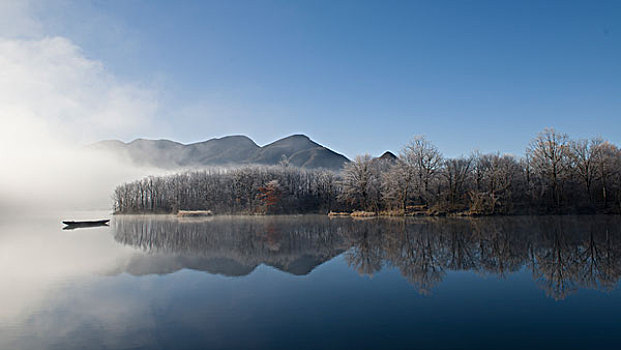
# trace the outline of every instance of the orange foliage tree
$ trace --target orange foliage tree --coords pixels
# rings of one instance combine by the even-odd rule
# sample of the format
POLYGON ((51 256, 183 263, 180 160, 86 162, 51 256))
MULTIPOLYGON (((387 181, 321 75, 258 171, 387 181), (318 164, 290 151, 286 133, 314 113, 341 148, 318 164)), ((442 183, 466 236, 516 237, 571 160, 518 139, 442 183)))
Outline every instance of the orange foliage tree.
POLYGON ((258 188, 259 194, 256 196, 261 200, 263 208, 265 213, 271 213, 275 211, 276 207, 279 202, 281 198, 282 193, 279 184, 277 180, 272 180, 262 187, 258 188))

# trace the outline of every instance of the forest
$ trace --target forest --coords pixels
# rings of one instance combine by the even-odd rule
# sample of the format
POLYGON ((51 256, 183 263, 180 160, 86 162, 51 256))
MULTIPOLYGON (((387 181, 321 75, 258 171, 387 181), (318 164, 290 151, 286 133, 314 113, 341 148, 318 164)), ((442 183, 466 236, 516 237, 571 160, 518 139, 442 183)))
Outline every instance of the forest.
POLYGON ((483 154, 476 152, 457 158, 444 157, 437 147, 422 136, 415 137, 404 147, 396 158, 374 158, 368 155, 357 156, 339 172, 292 167, 285 158, 279 166, 247 166, 236 168, 211 168, 184 172, 166 176, 150 176, 140 180, 118 186, 113 195, 115 213, 174 213, 180 210, 209 210, 217 214, 363 213, 370 215, 473 215, 542 214, 617 214, 621 213, 621 148, 600 138, 574 140, 553 129, 545 129, 531 140, 523 157, 497 153, 483 154))

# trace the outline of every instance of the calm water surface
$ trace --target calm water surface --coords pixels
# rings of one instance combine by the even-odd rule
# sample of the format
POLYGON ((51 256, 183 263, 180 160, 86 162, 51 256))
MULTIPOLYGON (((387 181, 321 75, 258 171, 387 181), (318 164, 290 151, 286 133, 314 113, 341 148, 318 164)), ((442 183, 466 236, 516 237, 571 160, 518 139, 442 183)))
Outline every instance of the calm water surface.
MULTIPOLYGON (((200 220, 158 216, 115 216, 109 227, 63 230, 58 214, 33 218, 0 218, 0 349, 450 349, 473 348, 500 349, 617 349, 621 341, 621 294, 617 286, 621 273, 621 218, 609 216, 518 217, 469 219, 380 219, 358 220, 317 216, 265 217, 217 217, 200 220)), ((104 218, 107 213, 65 213, 62 217, 104 218)))

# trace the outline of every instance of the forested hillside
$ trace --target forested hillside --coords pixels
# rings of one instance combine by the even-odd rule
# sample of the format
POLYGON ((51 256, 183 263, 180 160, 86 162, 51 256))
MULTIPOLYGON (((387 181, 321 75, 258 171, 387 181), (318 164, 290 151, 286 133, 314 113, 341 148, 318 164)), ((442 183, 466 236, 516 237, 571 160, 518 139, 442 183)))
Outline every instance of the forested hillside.
POLYGON ((340 171, 302 169, 286 163, 276 166, 248 166, 231 169, 210 169, 161 177, 151 177, 119 186, 114 193, 114 210, 118 213, 153 212, 175 212, 179 210, 211 210, 216 213, 326 213, 330 211, 365 211, 392 215, 417 214, 440 215, 455 213, 467 215, 482 215, 528 213, 621 213, 621 150, 615 145, 599 138, 574 140, 552 129, 546 129, 530 142, 524 157, 518 158, 510 155, 473 153, 467 157, 445 158, 435 146, 423 137, 417 137, 405 146, 397 158, 387 156, 376 158, 366 155, 357 157, 340 171))

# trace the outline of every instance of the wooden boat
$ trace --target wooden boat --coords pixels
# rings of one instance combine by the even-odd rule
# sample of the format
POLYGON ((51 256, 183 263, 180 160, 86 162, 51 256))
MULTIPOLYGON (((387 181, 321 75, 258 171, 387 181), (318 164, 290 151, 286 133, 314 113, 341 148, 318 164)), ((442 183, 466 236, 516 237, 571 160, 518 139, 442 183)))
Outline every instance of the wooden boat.
POLYGON ((63 230, 72 230, 80 228, 84 228, 97 227, 108 226, 109 219, 103 219, 105 220, 83 221, 62 221, 63 224, 68 225, 63 228, 63 230))
POLYGON ((99 225, 103 225, 107 224, 110 220, 111 219, 104 219, 104 220, 84 221, 62 221, 62 223, 69 226, 70 225, 94 225, 92 226, 99 225))

